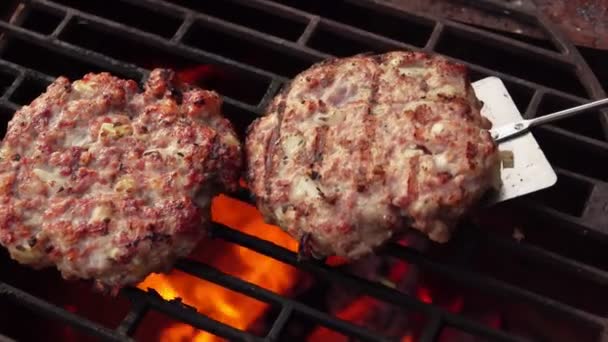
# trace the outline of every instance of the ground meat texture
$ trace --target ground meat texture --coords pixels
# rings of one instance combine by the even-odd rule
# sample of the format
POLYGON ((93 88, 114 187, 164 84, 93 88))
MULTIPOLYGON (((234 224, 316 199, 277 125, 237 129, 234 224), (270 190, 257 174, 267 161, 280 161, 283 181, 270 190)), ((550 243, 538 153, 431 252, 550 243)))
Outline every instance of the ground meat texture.
POLYGON ((253 123, 249 130, 247 140, 248 182, 267 221, 278 225, 301 241, 301 250, 320 256, 337 255, 354 258, 364 255, 409 228, 420 230, 436 241, 444 242, 449 239, 452 228, 492 185, 497 173, 499 162, 497 148, 488 131, 491 123, 480 114, 481 104, 475 96, 469 82, 466 68, 440 57, 412 52, 394 52, 381 55, 363 55, 328 61, 314 66, 300 74, 274 99, 264 116, 253 123))
POLYGON ((15 260, 37 268, 56 265, 64 277, 94 279, 100 287, 114 290, 141 280, 150 272, 168 270, 176 258, 187 255, 205 234, 210 221, 210 198, 222 190, 234 190, 238 185, 241 162, 241 148, 230 123, 220 114, 221 98, 214 92, 180 85, 172 70, 157 69, 152 71, 142 93, 134 81, 119 79, 107 73, 89 74, 72 83, 62 76, 50 85, 45 93, 15 113, 0 147, 0 242, 15 260))

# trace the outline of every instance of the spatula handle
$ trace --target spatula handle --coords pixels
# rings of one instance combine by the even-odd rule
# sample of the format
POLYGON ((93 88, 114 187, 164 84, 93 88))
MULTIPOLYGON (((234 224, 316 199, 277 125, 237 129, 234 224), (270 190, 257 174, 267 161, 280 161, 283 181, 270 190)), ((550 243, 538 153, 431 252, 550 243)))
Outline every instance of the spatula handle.
POLYGON ((537 126, 551 122, 569 117, 593 109, 597 109, 601 107, 608 106, 608 98, 598 100, 574 107, 546 115, 535 118, 528 121, 529 127, 537 126))

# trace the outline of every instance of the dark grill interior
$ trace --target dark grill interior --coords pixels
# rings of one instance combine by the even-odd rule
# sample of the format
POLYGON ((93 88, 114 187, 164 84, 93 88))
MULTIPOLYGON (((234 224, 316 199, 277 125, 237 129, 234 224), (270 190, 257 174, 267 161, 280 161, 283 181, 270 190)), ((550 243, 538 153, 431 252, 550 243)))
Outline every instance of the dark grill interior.
MULTIPOLYGON (((605 96, 605 90, 576 48, 563 39, 543 17, 488 0, 475 2, 485 10, 500 14, 507 10, 512 16, 547 32, 547 40, 535 42, 451 21, 407 13, 373 0, 308 1, 282 0, 167 1, 145 0, 82 1, 74 0, 27 0, 0 4, 0 83, 0 115, 2 135, 14 110, 34 99, 59 74, 75 79, 88 72, 106 70, 124 78, 144 79, 151 68, 160 66, 184 69, 213 64, 215 70, 199 81, 200 85, 221 92, 225 97, 225 111, 241 135, 288 79, 312 64, 328 57, 399 49, 435 51, 469 65, 474 80, 491 75, 501 77, 521 112, 530 118, 605 96)), ((533 131, 560 177, 555 187, 485 211, 481 217, 463 225, 449 245, 432 246, 425 252, 393 243, 381 255, 405 262, 423 273, 430 283, 450 291, 467 293, 485 306, 500 308, 523 320, 539 322, 537 335, 521 332, 515 320, 496 327, 472 315, 458 313, 377 282, 368 281, 345 268, 328 266, 322 262, 298 261, 294 253, 272 243, 216 223, 212 238, 241 246, 301 269, 321 283, 350 287, 421 322, 420 341, 448 341, 457 333, 476 341, 567 340, 570 335, 582 340, 606 340, 605 319, 608 302, 608 256, 606 245, 608 234, 608 124, 605 112, 575 118, 533 131), (526 232, 523 241, 513 240, 514 226, 526 232)), ((41 290, 34 284, 39 277, 58 278, 54 270, 34 271, 14 264, 3 251, 0 257, 0 335, 28 340, 36 338, 28 328, 34 319, 45 332, 68 327, 75 341, 91 336, 104 340, 126 340, 137 335, 139 326, 151 330, 161 315, 231 340, 272 341, 293 338, 294 326, 320 325, 357 340, 382 341, 395 338, 331 316, 313 299, 282 296, 193 259, 181 260, 176 269, 272 305, 262 332, 243 331, 212 319, 176 301, 166 301, 155 293, 128 287, 116 299, 90 293, 86 311, 73 312, 60 301, 62 297, 79 302, 60 290, 66 283, 60 279, 41 290), (94 314, 97 307, 115 311, 114 318, 100 319, 94 314)), ((598 56, 585 51, 596 69, 598 56)), ((246 191, 234 196, 250 202, 246 191)))

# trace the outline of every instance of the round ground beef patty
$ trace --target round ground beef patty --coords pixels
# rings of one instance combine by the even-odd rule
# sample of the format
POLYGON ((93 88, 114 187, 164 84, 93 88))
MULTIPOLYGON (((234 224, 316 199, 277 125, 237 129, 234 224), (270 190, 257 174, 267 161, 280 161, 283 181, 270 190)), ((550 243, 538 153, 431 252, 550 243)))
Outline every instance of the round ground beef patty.
POLYGON ((410 227, 422 231, 435 241, 444 242, 449 239, 452 228, 494 182, 499 164, 497 148, 488 131, 491 123, 480 115, 481 104, 475 96, 469 82, 465 66, 450 62, 443 58, 414 52, 393 52, 377 56, 362 55, 320 63, 298 75, 270 105, 265 116, 259 119, 250 127, 247 138, 248 182, 267 221, 277 224, 301 241, 300 250, 319 256, 336 255, 354 258, 365 254, 410 227))
POLYGON ((187 255, 205 234, 210 220, 210 198, 222 190, 232 190, 237 187, 241 161, 240 145, 230 123, 220 114, 221 100, 216 93, 179 84, 172 71, 157 69, 151 73, 142 93, 134 81, 119 79, 107 73, 89 74, 72 83, 62 76, 51 84, 45 93, 15 113, 0 148, 0 241, 17 261, 39 268, 55 264, 65 278, 92 278, 104 289, 115 289, 140 281, 150 272, 167 270, 176 258, 187 255))

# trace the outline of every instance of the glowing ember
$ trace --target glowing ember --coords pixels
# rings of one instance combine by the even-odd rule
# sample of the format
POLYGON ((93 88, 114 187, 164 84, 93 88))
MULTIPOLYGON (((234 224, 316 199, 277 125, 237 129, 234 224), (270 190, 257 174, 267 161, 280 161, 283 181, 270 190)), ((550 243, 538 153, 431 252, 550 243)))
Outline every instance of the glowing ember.
POLYGON ((413 335, 409 334, 405 336, 401 339, 401 342, 414 342, 414 338, 413 335))
POLYGON ((433 302, 430 291, 428 288, 420 287, 419 289, 418 287, 417 295, 420 300, 425 303, 429 303, 429 304, 433 302))
MULTIPOLYGON (((264 314, 268 306, 264 303, 214 284, 174 270, 168 275, 152 274, 137 286, 142 289, 153 288, 164 298, 168 300, 180 297, 184 303, 197 308, 197 310, 211 318, 243 330, 249 329, 256 320, 264 314)), ((281 294, 287 294, 298 279, 298 273, 295 268, 245 248, 221 241, 205 240, 191 257, 240 278, 281 294)), ((212 217, 214 221, 274 243, 294 251, 297 249, 297 243, 277 227, 265 224, 259 212, 252 206, 225 196, 218 196, 212 202, 212 217)), ((160 337, 162 341, 218 341, 217 337, 184 324, 178 323, 165 329, 160 337)))
MULTIPOLYGON (((211 318, 243 330, 250 329, 254 322, 263 315, 269 305, 210 282, 176 271, 166 274, 152 274, 137 286, 145 290, 151 288, 155 290, 165 299, 181 298, 185 304, 195 307, 201 313, 211 318)), ((201 243, 191 258, 210 265, 222 271, 280 294, 287 294, 298 279, 298 272, 295 268, 245 248, 222 241, 208 240, 201 243)), ((212 220, 217 222, 289 249, 293 251, 297 251, 297 243, 277 227, 265 224, 260 214, 255 207, 225 196, 217 196, 212 202, 212 220)), ((218 337, 196 329, 189 325, 178 323, 163 330, 160 337, 161 341, 218 341, 218 337)), ((200 65, 177 72, 180 82, 203 85, 215 79, 224 79, 228 76, 218 67, 210 65, 200 65)), ((245 182, 241 181, 241 186, 246 186, 245 182)))
MULTIPOLYGON (((340 319, 357 324, 361 324, 370 314, 373 315, 376 307, 381 304, 379 301, 367 296, 361 296, 352 302, 336 315, 340 319)), ((346 342, 351 339, 335 331, 322 327, 316 329, 308 336, 307 341, 311 342, 324 341, 335 341, 339 342, 342 341, 346 342)))
POLYGON ((220 69, 211 65, 201 65, 185 70, 179 72, 178 75, 179 81, 190 84, 195 84, 205 80, 209 78, 215 77, 219 77, 221 73, 220 69))
POLYGON ((335 267, 340 266, 346 264, 350 262, 348 259, 342 257, 336 256, 331 256, 326 259, 326 264, 329 266, 335 267))

